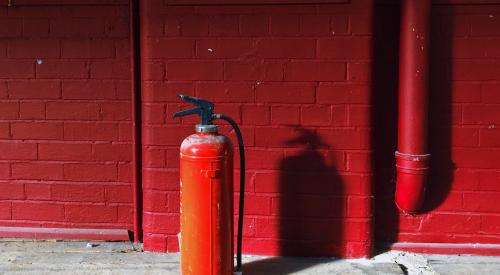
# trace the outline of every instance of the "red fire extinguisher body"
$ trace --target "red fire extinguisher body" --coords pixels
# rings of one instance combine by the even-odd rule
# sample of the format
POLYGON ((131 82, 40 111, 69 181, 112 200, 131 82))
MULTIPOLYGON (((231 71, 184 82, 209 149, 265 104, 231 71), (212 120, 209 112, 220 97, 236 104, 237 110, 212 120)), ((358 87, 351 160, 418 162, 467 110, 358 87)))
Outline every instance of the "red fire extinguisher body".
POLYGON ((182 274, 213 275, 231 275, 233 270, 233 155, 231 142, 226 136, 215 133, 198 133, 186 137, 181 146, 180 155, 180 173, 181 195, 180 199, 181 245, 181 266, 182 274))

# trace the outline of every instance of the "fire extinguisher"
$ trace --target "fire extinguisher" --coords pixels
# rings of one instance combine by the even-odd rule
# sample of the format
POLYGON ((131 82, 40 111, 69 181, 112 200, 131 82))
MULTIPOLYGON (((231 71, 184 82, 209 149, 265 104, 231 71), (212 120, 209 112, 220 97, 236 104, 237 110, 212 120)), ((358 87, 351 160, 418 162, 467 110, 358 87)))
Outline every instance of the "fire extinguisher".
POLYGON ((218 126, 212 123, 215 119, 226 120, 233 128, 238 140, 240 160, 240 185, 237 245, 237 262, 235 273, 241 274, 243 214, 245 182, 245 164, 244 145, 241 132, 236 122, 228 116, 214 113, 214 104, 206 100, 184 95, 178 95, 180 99, 197 107, 181 111, 174 114, 174 118, 190 115, 199 115, 202 121, 195 126, 195 133, 187 137, 182 143, 180 150, 180 184, 181 196, 180 200, 181 232, 181 270, 184 275, 190 274, 205 275, 203 274, 220 275, 233 274, 234 265, 233 234, 233 155, 231 142, 229 138, 218 133, 218 126))

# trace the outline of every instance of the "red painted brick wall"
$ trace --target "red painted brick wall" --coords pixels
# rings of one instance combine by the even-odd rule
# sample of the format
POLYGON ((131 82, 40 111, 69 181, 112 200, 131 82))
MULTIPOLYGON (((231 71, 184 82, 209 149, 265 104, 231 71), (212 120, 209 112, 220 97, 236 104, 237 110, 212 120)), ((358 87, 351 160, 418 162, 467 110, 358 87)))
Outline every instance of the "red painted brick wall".
POLYGON ((128 12, 127 0, 118 5, 46 6, 40 2, 35 6, 0 7, 0 104, 0 226, 55 227, 100 228, 131 228, 132 218, 131 170, 130 115, 128 12))
MULTIPOLYGON (((394 188, 392 169, 379 173, 377 180, 377 210, 376 223, 377 241, 382 242, 481 243, 500 244, 500 208, 497 201, 500 197, 500 130, 498 130, 500 119, 500 61, 500 5, 440 6, 433 6, 431 79, 430 150, 432 154, 431 175, 423 214, 414 216, 398 215, 394 205, 392 195, 394 188)), ((387 130, 395 125, 391 117, 395 110, 387 110, 379 115, 379 127, 385 118, 387 130)), ((386 154, 390 152, 391 145, 381 145, 386 154)), ((387 165, 393 161, 391 156, 379 165, 387 165)), ((380 10, 386 16, 391 17, 390 9, 380 10)), ((392 21, 398 21, 392 12, 392 21)), ((389 91, 395 92, 394 87, 389 87, 389 91)))
MULTIPOLYGON (((178 146, 192 131, 197 118, 171 119, 172 113, 189 106, 180 103, 174 94, 181 92, 214 100, 218 112, 229 114, 241 124, 247 148, 247 179, 244 239, 244 252, 256 254, 359 257, 368 255, 373 242, 499 243, 500 209, 495 201, 499 194, 500 171, 499 88, 500 5, 447 5, 466 1, 444 0, 433 6, 431 80, 431 176, 423 215, 401 216, 394 205, 394 153, 396 139, 399 9, 392 1, 355 0, 341 4, 222 6, 167 6, 168 1, 141 1, 146 15, 142 19, 142 67, 144 230, 144 247, 151 251, 178 251, 179 213, 178 146), (372 194, 377 198, 372 208, 372 194)), ((64 0, 43 0, 51 6, 0 7, 0 204, 0 226, 115 228, 131 229, 132 220, 130 115, 128 11, 127 1, 109 2, 84 1, 85 5, 52 5, 64 0)), ((234 138, 226 125, 221 131, 234 138)), ((65 4, 75 4, 77 0, 66 0, 65 4)))
POLYGON ((321 255, 355 257, 368 255, 371 245, 372 221, 370 175, 370 133, 371 11, 371 1, 355 0, 348 4, 302 5, 210 6, 165 6, 163 1, 144 1, 143 32, 143 132, 144 248, 151 251, 178 251, 179 211, 178 147, 183 138, 192 133, 196 117, 173 121, 171 114, 188 106, 180 104, 175 95, 180 92, 213 100, 216 104, 216 111, 230 115, 241 124, 248 155, 244 240, 244 253, 283 255, 321 255))

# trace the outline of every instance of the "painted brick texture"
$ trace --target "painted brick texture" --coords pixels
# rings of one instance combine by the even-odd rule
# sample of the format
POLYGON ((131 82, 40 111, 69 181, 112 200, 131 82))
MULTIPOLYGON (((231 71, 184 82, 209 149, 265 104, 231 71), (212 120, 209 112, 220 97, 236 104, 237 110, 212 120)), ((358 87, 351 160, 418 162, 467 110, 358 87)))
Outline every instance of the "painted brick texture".
MULTIPOLYGON (((496 201, 500 193, 500 111, 500 65, 500 5, 448 5, 453 0, 444 0, 433 6, 432 27, 430 150, 432 154, 431 173, 423 214, 412 216, 400 215, 394 205, 394 159, 396 124, 399 7, 394 2, 357 0, 342 4, 301 5, 167 6, 167 0, 142 1, 147 17, 142 18, 142 49, 143 225, 145 250, 178 252, 179 212, 178 147, 184 137, 192 133, 196 118, 171 119, 172 112, 190 107, 179 102, 175 95, 179 92, 214 100, 218 112, 230 115, 241 125, 247 148, 247 180, 243 253, 276 255, 360 257, 369 255, 372 242, 499 243, 500 209, 496 201)), ((0 226, 25 226, 132 229, 130 86, 128 20, 127 0, 107 2, 90 1, 78 6, 0 7, 0 184, 0 226)), ((234 139, 226 125, 221 130, 234 139)), ((75 4, 80 0, 66 0, 65 4, 75 4)))
POLYGON ((387 174, 378 178, 377 203, 376 231, 378 242, 385 242, 476 243, 500 244, 499 225, 500 210, 496 201, 500 196, 499 190, 500 176, 500 137, 498 127, 500 116, 499 91, 499 52, 500 5, 472 6, 433 6, 431 79, 430 150, 432 154, 431 173, 424 210, 424 214, 413 216, 398 215, 394 206, 392 197, 393 183, 389 182, 392 175, 387 174))
POLYGON ((0 226, 99 228, 114 228, 131 229, 132 220, 131 163, 131 128, 130 115, 128 11, 127 1, 112 5, 58 6, 16 6, 9 8, 2 4, 0 13, 0 108, 0 226))
MULTIPOLYGON (((171 119, 173 112, 189 107, 176 99, 176 92, 194 95, 214 101, 218 112, 230 115, 241 125, 248 156, 244 240, 243 253, 278 255, 359 257, 368 255, 371 246, 372 202, 370 182, 370 84, 372 36, 361 25, 371 25, 371 1, 355 0, 349 4, 337 5, 192 6, 188 7, 165 6, 163 1, 145 1, 142 27, 142 50, 144 55, 142 67, 143 120, 144 248, 151 251, 178 251, 179 211, 178 147, 184 138, 192 133, 196 118, 171 119)), ((226 134, 229 128, 223 125, 222 130, 226 134)))

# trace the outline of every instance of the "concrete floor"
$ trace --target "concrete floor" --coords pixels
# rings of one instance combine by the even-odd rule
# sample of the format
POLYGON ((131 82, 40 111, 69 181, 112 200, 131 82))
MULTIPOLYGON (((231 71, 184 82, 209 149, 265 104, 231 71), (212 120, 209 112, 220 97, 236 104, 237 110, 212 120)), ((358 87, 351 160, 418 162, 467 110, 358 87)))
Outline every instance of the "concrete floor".
MULTIPOLYGON (((14 240, 0 239, 0 274, 139 274, 179 274, 179 254, 166 254, 138 252, 129 242, 77 242, 14 240)), ((257 275, 268 274, 389 274, 500 274, 500 257, 492 257, 422 255, 395 251, 391 251, 377 256, 372 259, 342 260, 336 259, 301 258, 284 258, 245 256, 243 274, 257 275)))

